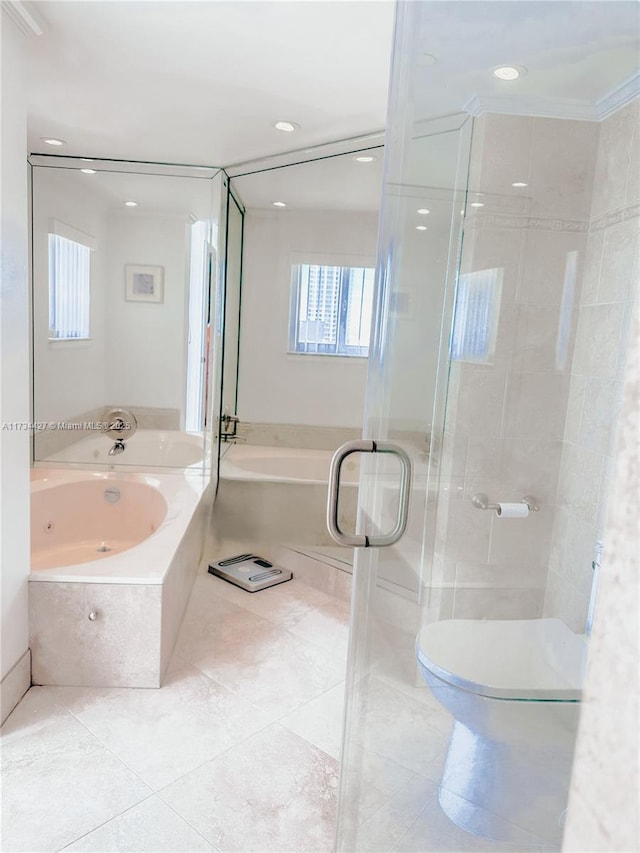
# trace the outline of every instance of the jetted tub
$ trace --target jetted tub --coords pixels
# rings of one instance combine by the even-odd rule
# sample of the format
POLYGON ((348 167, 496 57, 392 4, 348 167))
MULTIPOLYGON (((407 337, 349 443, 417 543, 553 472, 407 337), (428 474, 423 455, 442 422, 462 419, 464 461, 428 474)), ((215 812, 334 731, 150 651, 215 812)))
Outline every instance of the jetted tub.
POLYGON ((30 640, 34 684, 158 687, 165 671, 201 557, 205 526, 209 512, 208 478, 192 472, 157 474, 88 471, 38 468, 32 471, 32 568, 29 580, 30 640))

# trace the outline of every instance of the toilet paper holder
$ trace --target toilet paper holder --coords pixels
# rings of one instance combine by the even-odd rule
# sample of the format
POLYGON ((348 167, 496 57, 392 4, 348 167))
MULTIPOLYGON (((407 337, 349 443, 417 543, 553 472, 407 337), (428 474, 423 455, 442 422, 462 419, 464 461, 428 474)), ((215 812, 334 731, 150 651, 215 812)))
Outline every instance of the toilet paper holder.
MULTIPOLYGON (((499 503, 489 503, 488 496, 484 493, 478 493, 472 497, 472 502, 475 507, 484 510, 493 510, 498 512, 500 505, 499 503)), ((539 507, 536 497, 529 495, 527 495, 518 502, 526 505, 529 511, 539 511, 539 507)))

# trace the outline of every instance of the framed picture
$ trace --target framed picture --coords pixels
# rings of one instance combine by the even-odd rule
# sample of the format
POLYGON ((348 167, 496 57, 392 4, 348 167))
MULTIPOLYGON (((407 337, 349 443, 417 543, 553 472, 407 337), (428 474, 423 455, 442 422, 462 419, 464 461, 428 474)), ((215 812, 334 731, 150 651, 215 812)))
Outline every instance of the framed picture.
POLYGON ((126 286, 124 298, 128 301, 163 303, 163 267, 159 266, 125 265, 126 286))

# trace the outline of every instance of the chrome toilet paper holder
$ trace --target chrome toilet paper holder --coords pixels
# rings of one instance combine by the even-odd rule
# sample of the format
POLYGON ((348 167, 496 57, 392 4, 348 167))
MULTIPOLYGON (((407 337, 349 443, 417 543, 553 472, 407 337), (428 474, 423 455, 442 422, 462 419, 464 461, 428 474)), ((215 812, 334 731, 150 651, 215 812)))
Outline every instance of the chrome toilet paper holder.
MULTIPOLYGON (((489 503, 488 496, 484 493, 478 493, 472 497, 472 502, 475 507, 484 510, 493 510, 497 512, 500 507, 500 503, 489 503)), ((533 511, 537 512, 540 508, 536 498, 531 495, 526 495, 518 502, 526 505, 529 511, 533 511)))

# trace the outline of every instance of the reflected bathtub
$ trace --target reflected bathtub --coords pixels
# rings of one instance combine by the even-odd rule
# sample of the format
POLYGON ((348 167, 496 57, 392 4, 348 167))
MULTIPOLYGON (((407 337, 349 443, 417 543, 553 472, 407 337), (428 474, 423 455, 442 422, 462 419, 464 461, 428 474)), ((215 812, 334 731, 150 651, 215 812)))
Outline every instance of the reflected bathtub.
POLYGON ((88 466, 106 466, 117 469, 130 468, 149 470, 160 468, 200 469, 208 465, 209 453, 202 433, 152 429, 138 429, 134 435, 125 442, 125 452, 111 457, 109 451, 115 443, 100 432, 88 436, 46 457, 41 464, 54 464, 61 463, 88 466))
MULTIPOLYGON (((329 469, 333 451, 239 444, 230 446, 221 458, 219 487, 214 517, 214 530, 218 538, 225 538, 300 545, 334 545, 326 526, 326 511, 329 469)), ((352 456, 342 464, 339 519, 342 529, 354 530, 359 474, 359 461, 357 456, 352 456)))

